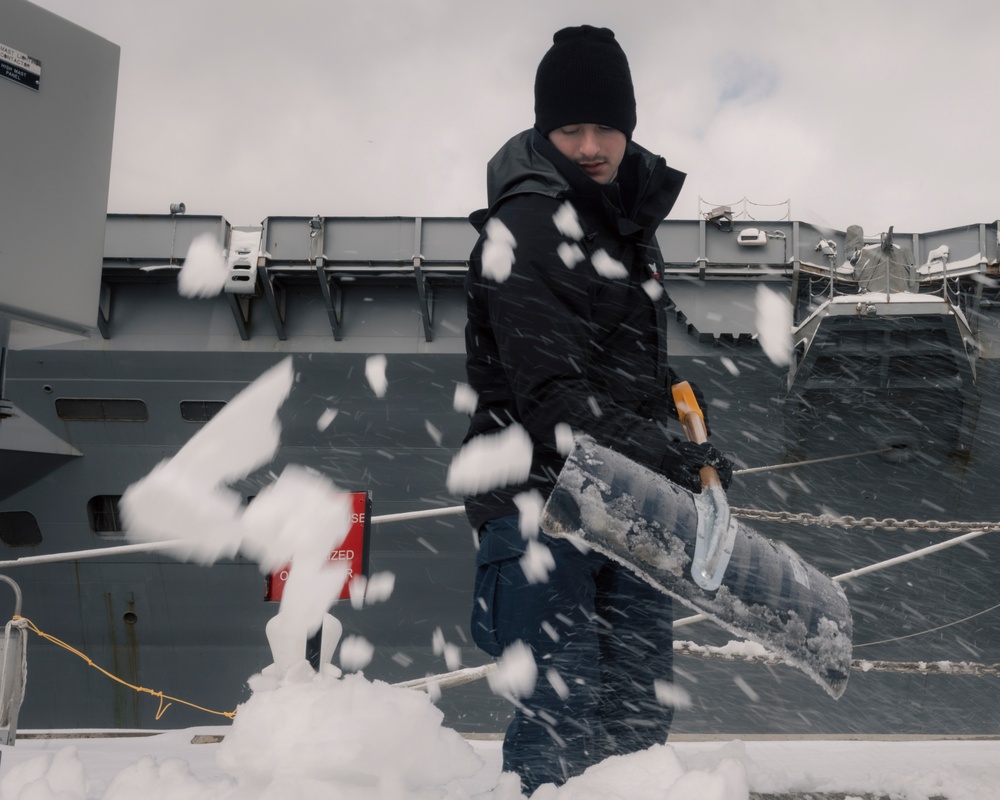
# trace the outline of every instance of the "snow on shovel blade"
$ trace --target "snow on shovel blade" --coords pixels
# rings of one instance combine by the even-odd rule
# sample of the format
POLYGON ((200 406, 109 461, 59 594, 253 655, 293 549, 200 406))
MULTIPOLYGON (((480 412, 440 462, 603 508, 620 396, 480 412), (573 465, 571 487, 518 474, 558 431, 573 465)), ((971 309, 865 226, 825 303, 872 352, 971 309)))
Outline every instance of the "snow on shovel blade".
POLYGON ((596 444, 590 437, 580 435, 543 510, 541 526, 547 534, 575 539, 619 562, 653 586, 702 614, 732 633, 758 643, 804 672, 835 698, 844 692, 850 671, 852 623, 849 605, 841 586, 806 563, 787 546, 762 537, 740 521, 731 520, 732 552, 717 591, 706 591, 691 579, 690 569, 696 545, 699 513, 692 493, 614 451, 596 444))

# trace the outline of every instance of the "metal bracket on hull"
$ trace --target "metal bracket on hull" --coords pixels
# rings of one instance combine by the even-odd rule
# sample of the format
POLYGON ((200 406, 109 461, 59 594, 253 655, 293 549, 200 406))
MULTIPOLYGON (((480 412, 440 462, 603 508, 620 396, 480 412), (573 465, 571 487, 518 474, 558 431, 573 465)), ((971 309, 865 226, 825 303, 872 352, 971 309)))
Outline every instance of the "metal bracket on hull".
POLYGON ((422 258, 416 255, 413 260, 414 272, 423 325, 425 340, 430 343, 433 339, 433 290, 421 268, 422 258))
POLYGON ((342 320, 343 300, 339 284, 326 273, 324 252, 325 244, 325 225, 324 218, 318 215, 309 220, 309 258, 314 264, 325 304, 333 336, 335 341, 341 341, 343 337, 341 318, 342 320))
POLYGON ((335 341, 341 341, 343 337, 342 324, 343 299, 339 284, 326 273, 323 257, 317 257, 316 262, 316 270, 329 319, 331 328, 335 341))
POLYGON ((425 338, 425 342, 430 342, 434 339, 433 328, 433 291, 431 286, 422 270, 423 260, 422 252, 423 246, 423 219, 418 216, 415 220, 413 254, 412 261, 425 338))
POLYGON ((283 286, 275 280, 269 272, 262 258, 257 269, 263 291, 275 328, 278 339, 283 341, 287 339, 284 325, 286 306, 286 293, 283 286))
POLYGON ((109 284, 102 282, 100 288, 100 292, 97 324, 102 337, 106 340, 110 338, 110 323, 111 311, 112 291, 109 284))
POLYGON ((250 326, 252 307, 252 296, 228 294, 230 304, 237 326, 240 336, 243 341, 248 341, 250 337, 249 326, 250 326))

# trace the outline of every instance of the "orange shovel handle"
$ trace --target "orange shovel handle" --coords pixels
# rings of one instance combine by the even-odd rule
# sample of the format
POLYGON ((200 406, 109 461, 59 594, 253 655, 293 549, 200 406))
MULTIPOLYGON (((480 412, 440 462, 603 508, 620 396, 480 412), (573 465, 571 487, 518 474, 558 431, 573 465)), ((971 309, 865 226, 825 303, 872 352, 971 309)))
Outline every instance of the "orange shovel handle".
MULTIPOLYGON (((688 440, 697 443, 707 442, 707 432, 704 420, 704 415, 698 403, 693 390, 688 382, 683 381, 672 385, 671 390, 680 421, 688 440)), ((702 466, 699 471, 703 487, 715 485, 721 486, 721 481, 716 470, 709 466, 702 466)))

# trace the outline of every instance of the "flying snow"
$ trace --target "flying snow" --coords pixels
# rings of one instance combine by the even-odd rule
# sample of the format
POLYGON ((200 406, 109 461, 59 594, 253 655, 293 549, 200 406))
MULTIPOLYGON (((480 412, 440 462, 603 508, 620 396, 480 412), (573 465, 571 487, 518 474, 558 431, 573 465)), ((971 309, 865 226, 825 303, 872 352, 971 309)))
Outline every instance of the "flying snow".
POLYGON ((541 513, 544 505, 544 501, 540 493, 534 489, 527 492, 521 492, 513 498, 519 513, 520 532, 523 538, 527 539, 536 537, 540 526, 541 513))
POLYGON ((533 693, 537 677, 537 666, 530 648, 524 642, 518 641, 506 648, 498 661, 498 668, 487 677, 491 690, 498 696, 514 698, 527 697, 533 693))
POLYGON ((733 680, 737 687, 754 703, 759 702, 760 698, 759 694, 749 685, 745 679, 738 675, 735 675, 733 680))
POLYGON ((195 298, 204 298, 216 296, 222 292, 229 278, 229 272, 223 250, 214 234, 205 232, 199 235, 192 241, 178 276, 178 293, 184 297, 195 298))
POLYGON ((756 325, 758 333, 758 340, 764 352, 774 365, 782 366, 790 364, 792 351, 791 329, 793 320, 792 308, 788 299, 761 284, 757 287, 755 300, 756 306, 756 325))
POLYGON ((303 658, 306 638, 335 621, 327 612, 340 595, 349 571, 342 562, 330 563, 329 556, 343 540, 350 528, 350 505, 346 495, 320 473, 294 464, 287 465, 272 483, 262 488, 251 505, 244 507, 240 495, 229 486, 272 460, 280 442, 281 429, 276 412, 290 393, 294 378, 291 358, 286 358, 254 381, 196 434, 174 457, 161 463, 124 493, 121 504, 127 539, 140 542, 169 542, 179 558, 205 563, 241 553, 257 562, 264 573, 290 565, 277 614, 267 625, 267 635, 280 674, 303 658), (246 430, 255 430, 256 436, 246 436, 246 430))
POLYGON ((654 693, 657 701, 662 705, 675 708, 679 710, 691 708, 693 704, 690 694, 687 690, 673 682, 662 680, 654 680, 654 693))
POLYGON ((600 249, 591 256, 591 262, 598 274, 607 279, 622 279, 628 277, 628 272, 624 265, 619 261, 610 256, 605 250, 600 249))
POLYGON ((520 425, 515 423, 496 434, 478 436, 466 443, 452 460, 448 470, 446 484, 449 492, 456 494, 476 494, 508 485, 520 483, 527 479, 530 472, 532 457, 532 444, 527 431, 520 425))
POLYGON ((374 646, 366 639, 359 635, 352 635, 344 638, 340 646, 340 664, 343 669, 350 672, 361 670, 371 662, 374 654, 374 646))
POLYGON ((566 242, 561 242, 557 248, 557 253, 566 267, 572 269, 586 257, 579 245, 566 242))
POLYGON ((574 445, 574 439, 571 426, 566 423, 556 423, 554 430, 556 447, 558 452, 563 456, 567 456, 572 452, 574 445))
POLYGON ((657 301, 663 294, 663 288, 659 281, 653 278, 650 278, 643 282, 642 287, 643 289, 652 300, 657 301))
POLYGON ((499 283, 506 281, 510 276, 515 259, 514 252, 516 241, 509 229, 498 219, 494 217, 487 222, 485 230, 487 235, 482 251, 482 262, 483 276, 489 278, 499 283))
POLYGON ((471 415, 475 412, 478 402, 478 394, 472 387, 464 383, 457 383, 455 389, 453 403, 454 410, 471 415))
POLYGON ((550 574, 556 566, 554 557, 548 547, 536 539, 532 539, 527 542, 524 554, 519 561, 522 570, 528 583, 534 584, 547 582, 550 574))
POLYGON ((383 571, 371 575, 366 581, 365 600, 365 605, 372 605, 376 603, 386 601, 391 597, 395 583, 395 574, 391 572, 383 571))
POLYGON ((451 671, 457 670, 461 665, 461 650, 459 646, 446 641, 442 631, 439 627, 434 630, 432 637, 432 650, 435 656, 444 656, 446 666, 451 671))
POLYGON ((377 397, 384 397, 386 393, 388 384, 386 376, 387 359, 385 355, 378 354, 370 356, 366 359, 365 374, 367 380, 371 388, 377 397))
POLYGON ((440 429, 439 429, 428 420, 425 420, 425 429, 436 445, 441 445, 443 439, 443 435, 440 429))
POLYGON ((135 542, 176 541, 178 557, 209 564, 221 557, 235 555, 241 545, 244 532, 240 523, 242 500, 240 494, 225 487, 272 460, 280 441, 280 428, 276 416, 277 410, 289 394, 294 377, 291 358, 286 358, 261 376, 230 402, 171 459, 161 462, 144 478, 128 488, 120 500, 127 538, 135 542), (246 436, 246 430, 255 430, 255 436, 246 436))
POLYGON ((568 201, 562 204, 553 216, 553 221, 558 231, 562 234, 574 240, 579 241, 584 238, 584 232, 581 225, 576 211, 573 205, 568 201))
POLYGON ((567 684, 557 670, 553 668, 546 669, 545 677, 556 692, 559 697, 564 700, 568 698, 570 694, 570 690, 567 684))
POLYGON ((336 409, 329 408, 324 410, 324 411, 317 420, 317 430, 321 432, 325 431, 337 416, 338 412, 336 409))

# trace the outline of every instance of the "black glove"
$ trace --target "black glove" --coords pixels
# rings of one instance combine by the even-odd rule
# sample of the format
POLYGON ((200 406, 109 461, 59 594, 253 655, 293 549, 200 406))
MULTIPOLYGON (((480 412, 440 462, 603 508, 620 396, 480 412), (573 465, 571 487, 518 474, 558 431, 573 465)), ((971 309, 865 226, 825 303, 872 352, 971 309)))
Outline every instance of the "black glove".
POLYGON ((699 444, 692 442, 675 440, 664 457, 662 473, 675 483, 693 492, 701 492, 702 486, 699 471, 702 466, 711 466, 716 470, 724 489, 729 488, 733 475, 733 464, 725 455, 709 442, 699 444))

